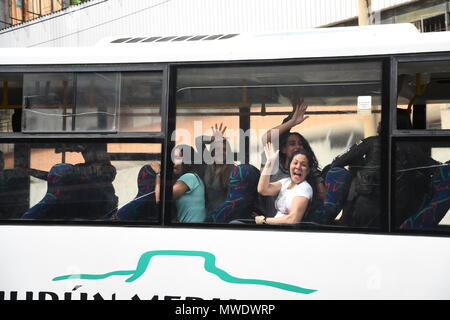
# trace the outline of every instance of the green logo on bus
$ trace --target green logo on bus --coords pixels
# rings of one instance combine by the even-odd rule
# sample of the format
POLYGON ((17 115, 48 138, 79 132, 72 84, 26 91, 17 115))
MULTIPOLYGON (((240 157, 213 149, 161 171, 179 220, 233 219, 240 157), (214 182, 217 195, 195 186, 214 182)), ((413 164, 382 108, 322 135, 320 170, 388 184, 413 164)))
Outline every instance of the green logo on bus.
POLYGON ((201 257, 205 259, 204 267, 206 271, 216 275, 222 280, 229 283, 242 284, 253 284, 274 287, 282 290, 305 294, 309 294, 318 290, 304 288, 284 283, 272 281, 255 279, 246 279, 234 277, 225 271, 219 268, 215 265, 216 257, 211 253, 203 251, 168 250, 156 250, 154 251, 149 251, 142 254, 138 262, 136 270, 124 270, 114 271, 103 274, 76 274, 59 276, 54 278, 53 281, 57 281, 71 279, 100 280, 113 276, 130 276, 124 281, 129 282, 133 282, 143 275, 147 269, 150 261, 153 257, 161 255, 172 256, 188 256, 201 257))

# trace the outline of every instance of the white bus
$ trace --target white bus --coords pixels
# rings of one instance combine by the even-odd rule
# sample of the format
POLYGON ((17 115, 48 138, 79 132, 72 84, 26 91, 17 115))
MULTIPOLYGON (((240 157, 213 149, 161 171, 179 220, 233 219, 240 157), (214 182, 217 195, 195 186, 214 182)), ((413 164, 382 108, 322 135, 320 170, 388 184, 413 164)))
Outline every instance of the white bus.
MULTIPOLYGON (((410 24, 321 29, 280 33, 116 37, 89 48, 4 48, 0 50, 1 115, 0 148, 4 162, 0 177, 0 300, 114 300, 283 299, 450 299, 450 260, 449 195, 450 125, 450 32, 421 34, 410 24), (366 199, 376 199, 376 223, 358 224, 351 208, 359 194, 356 181, 359 165, 345 166, 352 176, 342 209, 324 224, 306 220, 292 225, 230 223, 229 219, 215 219, 207 208, 205 221, 184 222, 173 197, 174 165, 171 152, 180 143, 196 148, 196 137, 210 136, 215 125, 224 132, 232 152, 231 176, 236 168, 257 168, 247 179, 260 175, 263 149, 261 139, 266 130, 278 126, 293 111, 291 96, 303 97, 309 118, 289 130, 302 133, 315 153, 325 182, 326 166, 360 140, 375 135, 380 122, 377 180, 366 199), (435 162, 431 165, 400 167, 404 147, 414 146, 435 162), (411 128, 397 127, 397 108, 410 114, 411 128), (423 178, 416 184, 402 185, 402 175, 413 172, 423 178), (149 170, 148 163, 160 163, 160 169, 149 170), (121 216, 126 207, 133 212, 121 216), (411 208, 405 214, 399 207, 411 208), (161 183, 155 186, 158 173, 161 183)), ((274 212, 263 211, 260 196, 245 200, 249 209, 239 217, 250 223, 256 213, 270 217, 274 212)), ((224 202, 231 213, 235 202, 229 197, 233 184, 228 178, 223 181, 224 202)), ((204 153, 197 149, 198 168, 205 168, 204 153)), ((221 197, 208 197, 206 206, 221 197)))

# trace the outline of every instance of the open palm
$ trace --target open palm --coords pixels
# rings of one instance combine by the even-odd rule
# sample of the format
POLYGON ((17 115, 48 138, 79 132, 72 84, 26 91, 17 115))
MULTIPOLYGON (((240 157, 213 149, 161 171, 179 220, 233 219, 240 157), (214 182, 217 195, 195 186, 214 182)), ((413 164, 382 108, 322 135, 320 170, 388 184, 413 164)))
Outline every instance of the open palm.
POLYGON ((273 163, 277 158, 279 153, 279 149, 275 151, 272 143, 268 141, 264 147, 264 150, 267 161, 273 163))

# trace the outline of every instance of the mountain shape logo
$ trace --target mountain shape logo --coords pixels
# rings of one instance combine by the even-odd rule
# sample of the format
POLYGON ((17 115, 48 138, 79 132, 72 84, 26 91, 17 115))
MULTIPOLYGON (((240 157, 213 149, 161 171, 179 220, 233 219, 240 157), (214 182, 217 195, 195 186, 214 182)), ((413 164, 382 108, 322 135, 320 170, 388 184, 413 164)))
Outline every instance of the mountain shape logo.
POLYGON ((148 268, 149 263, 152 258, 156 256, 183 256, 200 257, 204 258, 204 267, 206 271, 219 277, 223 281, 236 284, 259 285, 267 286, 287 291, 303 294, 309 294, 317 291, 318 290, 304 288, 289 284, 274 281, 255 279, 247 279, 234 277, 225 271, 216 266, 216 257, 211 253, 204 251, 172 250, 157 250, 153 251, 149 251, 142 254, 138 262, 136 270, 122 270, 114 271, 103 274, 76 274, 59 276, 52 279, 54 281, 58 281, 72 279, 99 280, 114 276, 129 276, 124 282, 132 282, 136 280, 144 274, 148 268))

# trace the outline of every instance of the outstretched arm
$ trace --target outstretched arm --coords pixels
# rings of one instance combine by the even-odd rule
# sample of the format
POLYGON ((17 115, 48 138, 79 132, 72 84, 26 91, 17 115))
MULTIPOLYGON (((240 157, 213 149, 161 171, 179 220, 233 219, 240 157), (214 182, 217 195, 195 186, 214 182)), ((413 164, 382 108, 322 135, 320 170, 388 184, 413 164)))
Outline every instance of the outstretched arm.
MULTIPOLYGON (((150 165, 157 175, 156 174, 155 189, 155 197, 156 203, 160 203, 160 164, 157 162, 151 162, 150 165)), ((189 188, 183 181, 178 181, 174 184, 173 189, 173 193, 172 195, 174 199, 178 199, 180 197, 186 192, 190 189, 189 188)))
POLYGON ((272 139, 278 132, 278 136, 279 136, 286 132, 289 132, 291 128, 295 126, 300 124, 310 116, 305 116, 308 105, 304 103, 303 98, 296 98, 292 104, 293 108, 292 115, 289 120, 269 130, 264 134, 262 138, 262 142, 264 145, 268 142, 273 142, 272 139))
POLYGON ((273 217, 267 218, 263 216, 259 216, 255 217, 255 222, 258 224, 295 224, 301 222, 308 206, 309 200, 308 198, 302 196, 298 196, 293 198, 291 207, 291 211, 286 215, 279 217, 273 217))
POLYGON ((308 198, 302 196, 298 196, 293 198, 292 202, 291 209, 288 215, 283 216, 275 218, 267 218, 266 221, 267 224, 292 224, 299 223, 303 218, 308 206, 309 200, 308 198))
POLYGON ((370 152, 371 146, 369 141, 366 137, 366 139, 361 140, 356 143, 350 147, 347 151, 342 154, 338 155, 331 163, 331 167, 343 167, 348 165, 352 165, 359 164, 362 160, 364 155, 370 152))
POLYGON ((260 194, 266 196, 274 196, 278 194, 281 188, 281 184, 278 182, 270 182, 270 176, 273 168, 278 156, 279 150, 274 151, 272 143, 268 142, 264 147, 265 153, 267 160, 263 169, 260 176, 257 189, 260 194))

